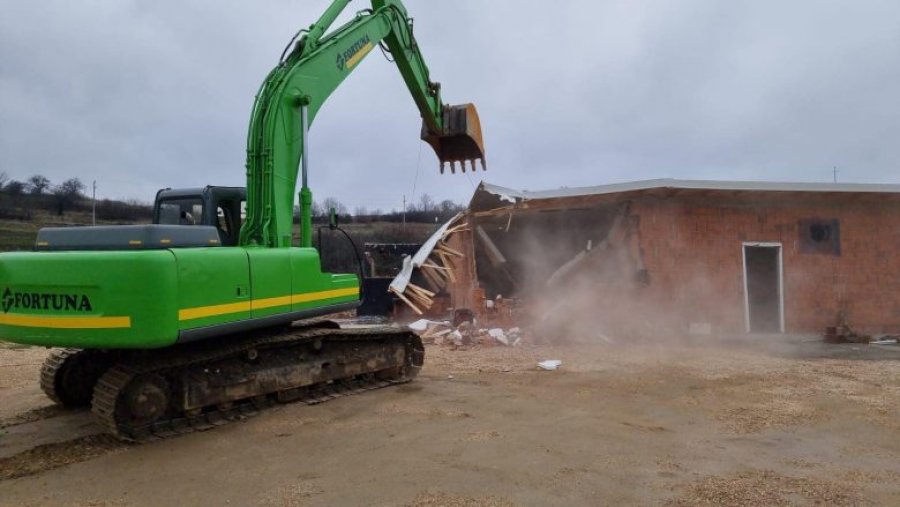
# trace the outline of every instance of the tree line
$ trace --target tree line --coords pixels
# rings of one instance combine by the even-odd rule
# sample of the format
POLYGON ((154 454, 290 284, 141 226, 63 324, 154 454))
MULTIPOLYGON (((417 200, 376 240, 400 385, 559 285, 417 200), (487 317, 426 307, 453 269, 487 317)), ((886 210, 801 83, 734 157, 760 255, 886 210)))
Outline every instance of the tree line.
MULTIPOLYGON (((341 223, 362 223, 383 222, 400 223, 404 221, 414 223, 426 223, 445 222, 458 213, 465 210, 465 206, 448 199, 438 202, 433 199, 429 194, 422 194, 418 203, 409 204, 405 211, 392 210, 387 212, 378 208, 371 209, 364 206, 354 207, 352 211, 343 203, 332 197, 327 198, 321 202, 315 201, 312 206, 313 222, 318 223, 327 223, 332 209, 338 216, 341 223)), ((300 210, 298 205, 294 211, 295 221, 299 221, 300 210)))
MULTIPOLYGON (((12 179, 5 172, 0 172, 0 219, 31 220, 35 211, 41 210, 61 216, 70 211, 91 212, 91 200, 84 195, 85 185, 79 178, 70 178, 55 184, 48 178, 38 173, 23 181, 12 179)), ((393 210, 385 212, 381 209, 358 206, 352 210, 338 199, 331 197, 313 203, 312 210, 314 222, 318 224, 328 223, 331 210, 335 211, 341 223, 405 222, 418 223, 445 222, 466 207, 450 200, 437 201, 428 194, 421 194, 417 203, 409 204, 405 210, 393 210)), ((126 222, 149 221, 152 217, 152 206, 136 201, 122 201, 103 199, 96 202, 97 218, 101 220, 126 222)), ((297 205, 294 210, 295 221, 299 222, 300 209, 297 205)))
MULTIPOLYGON (((42 211, 62 217, 66 212, 75 211, 86 212, 92 210, 90 201, 83 193, 86 187, 79 178, 70 178, 55 184, 48 178, 39 174, 34 175, 23 181, 12 179, 4 172, 0 172, 0 218, 22 220, 32 220, 35 211, 42 211)), ((125 202, 107 199, 96 201, 96 217, 101 220, 129 222, 148 220, 152 217, 152 208, 148 205, 135 201, 125 202)))

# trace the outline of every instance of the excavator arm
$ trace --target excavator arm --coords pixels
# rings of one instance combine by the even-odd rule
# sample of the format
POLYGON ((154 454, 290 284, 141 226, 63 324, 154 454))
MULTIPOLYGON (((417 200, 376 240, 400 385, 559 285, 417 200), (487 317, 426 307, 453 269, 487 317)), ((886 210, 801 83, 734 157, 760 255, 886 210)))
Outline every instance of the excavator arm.
POLYGON ((450 106, 442 103, 439 84, 432 81, 413 34, 413 24, 399 0, 372 0, 372 9, 359 12, 349 23, 326 33, 351 0, 335 0, 317 22, 298 34, 299 39, 269 74, 257 94, 249 125, 247 155, 247 211, 239 242, 244 246, 286 247, 291 245, 293 204, 299 166, 302 160, 301 211, 301 246, 311 247, 311 211, 312 197, 305 174, 310 148, 304 145, 309 127, 327 98, 378 44, 385 42, 423 118, 421 137, 433 147, 443 170, 446 163, 454 173, 456 163, 464 170, 466 160, 475 170, 475 160, 480 160, 484 169, 484 152, 478 116, 473 104, 450 106))

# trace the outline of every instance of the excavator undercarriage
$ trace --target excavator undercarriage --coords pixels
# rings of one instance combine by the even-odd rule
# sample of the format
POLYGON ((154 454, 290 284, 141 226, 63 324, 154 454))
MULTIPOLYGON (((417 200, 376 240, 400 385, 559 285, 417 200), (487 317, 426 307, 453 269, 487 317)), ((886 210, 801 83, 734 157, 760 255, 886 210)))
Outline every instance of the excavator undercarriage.
POLYGON ((390 326, 342 328, 329 320, 260 331, 231 339, 226 344, 204 341, 153 351, 111 351, 59 349, 53 351, 42 368, 42 388, 52 399, 68 406, 91 405, 94 413, 114 435, 124 440, 141 441, 208 429, 255 413, 260 409, 277 402, 302 401, 309 404, 320 403, 336 397, 407 382, 416 376, 424 361, 424 349, 418 336, 404 329, 390 326))

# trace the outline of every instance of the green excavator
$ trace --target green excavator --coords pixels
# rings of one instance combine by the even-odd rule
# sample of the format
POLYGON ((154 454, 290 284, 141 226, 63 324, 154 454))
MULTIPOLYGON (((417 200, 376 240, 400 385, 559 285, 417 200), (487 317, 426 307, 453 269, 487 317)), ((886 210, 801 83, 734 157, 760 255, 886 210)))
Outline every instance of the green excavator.
POLYGON ((345 25, 328 31, 350 0, 335 0, 315 24, 295 35, 257 93, 247 134, 246 189, 222 187, 159 191, 152 225, 46 228, 39 232, 34 252, 0 253, 0 340, 54 348, 41 369, 41 386, 50 398, 64 406, 89 406, 114 435, 127 440, 140 440, 209 428, 239 418, 271 403, 299 400, 312 404, 342 395, 410 381, 424 364, 424 349, 417 335, 392 326, 340 326, 322 316, 355 309, 361 303, 360 275, 322 273, 318 251, 312 245, 311 192, 308 186, 308 129, 326 99, 377 45, 395 62, 423 118, 421 138, 432 146, 443 168, 486 167, 478 114, 471 104, 452 106, 442 103, 439 84, 432 81, 413 33, 413 23, 399 0, 372 0, 372 8, 360 11, 345 25), (299 247, 291 244, 298 171, 301 175, 299 247))

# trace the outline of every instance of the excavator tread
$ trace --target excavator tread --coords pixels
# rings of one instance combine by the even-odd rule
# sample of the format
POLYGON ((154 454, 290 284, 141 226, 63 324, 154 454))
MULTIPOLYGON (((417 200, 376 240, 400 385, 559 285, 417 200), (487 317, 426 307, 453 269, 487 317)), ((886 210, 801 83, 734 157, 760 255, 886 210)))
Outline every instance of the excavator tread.
POLYGON ((92 386, 101 373, 109 357, 97 350, 86 350, 71 348, 52 349, 42 364, 40 371, 40 386, 43 392, 55 403, 67 407, 86 407, 90 405, 92 386))
POLYGON ((57 389, 57 374, 63 367, 68 358, 79 353, 80 349, 52 349, 42 364, 40 372, 40 386, 43 392, 54 402, 61 405, 63 402, 57 389))
POLYGON ((275 404, 298 401, 310 405, 321 403, 336 398, 408 382, 418 374, 424 359, 424 352, 419 338, 408 331, 394 327, 375 327, 344 329, 321 326, 310 326, 279 333, 269 333, 231 340, 225 343, 199 343, 193 346, 160 350, 156 353, 135 355, 112 366, 95 385, 92 411, 113 435, 125 441, 144 442, 207 430, 257 415, 261 411, 275 404), (320 340, 332 343, 377 340, 387 337, 400 337, 406 335, 407 365, 401 378, 381 379, 373 375, 368 378, 336 378, 329 381, 284 391, 263 393, 227 404, 204 407, 191 413, 179 413, 148 425, 134 426, 120 420, 117 414, 117 404, 132 380, 139 375, 154 374, 235 357, 252 349, 268 349, 314 342, 320 340))

